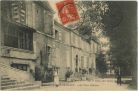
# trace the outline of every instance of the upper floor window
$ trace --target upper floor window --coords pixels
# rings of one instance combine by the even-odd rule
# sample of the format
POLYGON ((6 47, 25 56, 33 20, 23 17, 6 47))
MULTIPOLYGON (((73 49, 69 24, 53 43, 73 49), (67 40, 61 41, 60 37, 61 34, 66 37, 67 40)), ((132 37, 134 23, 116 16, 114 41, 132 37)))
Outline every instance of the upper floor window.
POLYGON ((39 4, 35 4, 35 28, 40 31, 43 31, 44 33, 44 10, 39 4))
POLYGON ((59 33, 56 29, 55 32, 55 39, 59 40, 59 33))
POLYGON ((21 49, 30 50, 32 51, 33 49, 33 31, 32 31, 27 28, 21 27, 13 24, 9 24, 8 22, 7 28, 4 29, 4 45, 7 46, 21 49))
POLYGON ((66 40, 66 36, 67 38, 65 30, 64 33, 62 30, 62 41, 65 42, 66 40))
POLYGON ((59 40, 62 41, 62 34, 60 30, 59 35, 59 40))
POLYGON ((45 29, 44 27, 45 33, 46 33, 50 35, 54 34, 53 33, 53 17, 49 12, 45 10, 44 13, 44 25, 45 29))
POLYGON ((26 6, 24 1, 12 1, 11 4, 11 9, 12 13, 11 11, 12 15, 12 20, 19 23, 26 24, 26 6))

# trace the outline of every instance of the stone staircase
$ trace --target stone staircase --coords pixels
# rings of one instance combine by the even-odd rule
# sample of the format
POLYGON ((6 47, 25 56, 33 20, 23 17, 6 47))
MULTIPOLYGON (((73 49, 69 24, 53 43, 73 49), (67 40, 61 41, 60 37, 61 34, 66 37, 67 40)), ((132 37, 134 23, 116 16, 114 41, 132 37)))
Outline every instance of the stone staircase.
POLYGON ((17 69, 14 68, 2 63, 0 63, 0 90, 29 90, 37 88, 41 87, 40 86, 40 84, 36 84, 36 83, 32 78, 30 74, 29 72, 28 74, 28 72, 17 69))
POLYGON ((28 90, 37 88, 41 87, 37 84, 34 84, 34 83, 27 81, 29 82, 25 81, 18 81, 14 79, 12 79, 7 75, 2 75, 1 78, 1 90, 28 90))

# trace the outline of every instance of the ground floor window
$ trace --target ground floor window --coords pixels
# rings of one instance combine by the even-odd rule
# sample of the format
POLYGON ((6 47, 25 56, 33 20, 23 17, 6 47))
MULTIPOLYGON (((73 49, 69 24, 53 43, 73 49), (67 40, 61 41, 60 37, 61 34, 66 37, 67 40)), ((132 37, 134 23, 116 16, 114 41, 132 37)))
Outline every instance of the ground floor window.
POLYGON ((28 67, 28 65, 26 64, 18 64, 14 63, 10 65, 12 66, 10 67, 14 67, 14 68, 22 70, 27 71, 28 67))

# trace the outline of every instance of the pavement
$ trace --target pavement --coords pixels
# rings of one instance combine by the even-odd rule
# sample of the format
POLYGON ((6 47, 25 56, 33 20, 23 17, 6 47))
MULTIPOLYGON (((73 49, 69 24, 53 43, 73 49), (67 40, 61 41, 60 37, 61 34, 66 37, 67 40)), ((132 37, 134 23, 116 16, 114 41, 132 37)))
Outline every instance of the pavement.
POLYGON ((102 91, 100 90, 104 91, 102 90, 108 91, 106 90, 111 91, 129 91, 133 89, 128 88, 128 84, 122 84, 121 86, 116 83, 116 79, 108 78, 109 79, 105 78, 107 79, 97 79, 89 81, 82 81, 66 82, 60 82, 60 85, 58 87, 54 86, 54 85, 53 83, 49 83, 49 85, 43 84, 42 88, 41 86, 40 89, 36 89, 36 90, 43 91, 94 91, 92 90, 97 91, 102 91))

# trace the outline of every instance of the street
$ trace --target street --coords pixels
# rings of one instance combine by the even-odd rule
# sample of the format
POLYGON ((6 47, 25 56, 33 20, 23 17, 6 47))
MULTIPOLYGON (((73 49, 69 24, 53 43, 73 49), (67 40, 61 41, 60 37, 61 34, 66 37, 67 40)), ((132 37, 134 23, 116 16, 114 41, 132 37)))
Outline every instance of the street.
POLYGON ((53 85, 48 86, 44 86, 40 87, 39 91, 40 90, 55 91, 63 91, 61 90, 68 91, 83 91, 87 90, 85 91, 98 90, 116 90, 114 91, 118 90, 116 91, 121 90, 121 91, 126 90, 131 90, 129 89, 127 84, 122 84, 121 86, 116 84, 115 79, 96 79, 98 80, 93 81, 95 80, 89 81, 79 81, 64 83, 65 84, 61 83, 63 84, 60 83, 60 86, 57 87, 53 85))

